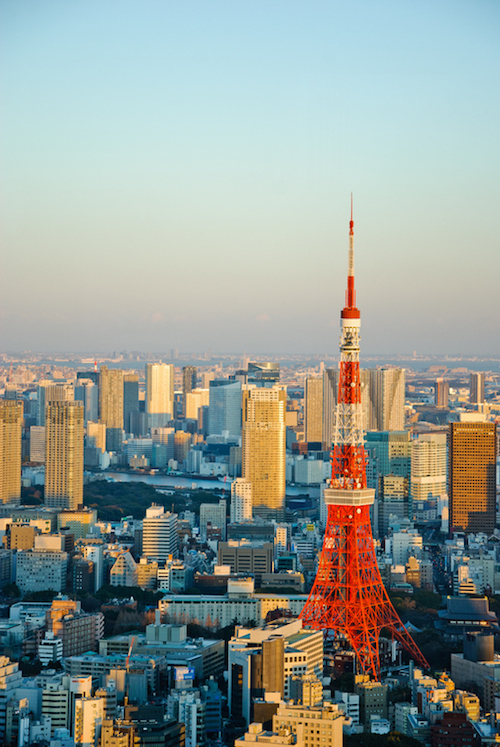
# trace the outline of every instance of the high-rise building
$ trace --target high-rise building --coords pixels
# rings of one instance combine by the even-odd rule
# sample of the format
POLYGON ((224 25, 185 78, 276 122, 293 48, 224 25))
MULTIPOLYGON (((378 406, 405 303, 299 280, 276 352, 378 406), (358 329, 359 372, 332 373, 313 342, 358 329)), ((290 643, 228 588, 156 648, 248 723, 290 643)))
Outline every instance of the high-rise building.
POLYGON ((95 421, 98 419, 99 397, 99 391, 98 387, 93 381, 81 379, 75 386, 74 393, 74 399, 83 403, 84 407, 84 414, 85 426, 88 421, 95 421))
POLYGON ((186 413, 186 409, 187 395, 191 392, 197 387, 197 367, 190 365, 183 367, 182 372, 182 381, 183 403, 183 411, 185 416, 187 417, 186 413))
POLYGON ((183 431, 176 431, 174 435, 174 456, 175 460, 181 464, 186 460, 192 441, 192 436, 190 433, 183 431))
POLYGON ((323 373, 323 389, 322 436, 323 447, 326 451, 331 449, 333 439, 335 412, 337 403, 338 391, 338 369, 325 369, 323 373))
POLYGON ((496 494, 495 470, 496 466, 496 427, 494 423, 484 422, 460 422, 450 423, 448 438, 448 488, 450 512, 450 531, 480 532, 493 533, 495 526, 496 494))
POLYGON ((23 415, 23 405, 21 401, 13 400, 0 400, 0 503, 19 501, 21 493, 21 444, 23 415))
POLYGON ((22 687, 23 679, 22 673, 19 669, 19 663, 13 662, 6 656, 0 656, 0 684, 1 688, 0 701, 0 740, 5 744, 4 739, 6 735, 6 714, 7 704, 15 697, 16 689, 22 687))
POLYGON ((405 369, 391 368, 387 369, 370 369, 370 399, 373 412, 373 421, 367 423, 367 430, 396 431, 402 431, 404 427, 405 379, 405 369))
POLYGON ((248 385, 243 392, 242 467, 242 477, 252 483, 252 497, 254 513, 266 517, 282 518, 285 506, 285 476, 286 430, 285 420, 286 404, 286 389, 280 386, 258 388, 248 385))
POLYGON ((123 406, 124 388, 123 384, 124 372, 120 369, 110 369, 106 366, 101 366, 99 378, 99 420, 105 424, 106 428, 106 451, 120 451, 122 447, 123 437, 123 406))
POLYGON ((242 395, 241 382, 237 381, 233 382, 226 379, 210 380, 209 395, 208 435, 219 435, 225 432, 232 436, 239 436, 241 433, 242 421, 242 395))
POLYGON ((207 407, 209 404, 209 396, 210 392, 209 389, 194 389, 185 395, 184 405, 184 411, 186 419, 198 419, 198 415, 200 407, 207 407))
POLYGON ((50 507, 76 509, 83 504, 83 458, 84 436, 84 415, 83 406, 80 402, 64 401, 56 401, 46 406, 46 462, 45 485, 45 505, 50 507))
POLYGON ((139 412, 139 376, 136 374, 126 373, 124 376, 123 389, 124 387, 123 402, 123 411, 124 429, 126 433, 133 433, 131 426, 131 414, 134 413, 139 412))
POLYGON ((225 500, 220 500, 218 504, 212 503, 204 503, 200 505, 200 539, 207 540, 207 528, 210 524, 212 528, 216 527, 221 530, 221 540, 225 541, 226 537, 226 521, 227 505, 225 500))
POLYGON ((174 366, 171 364, 155 363, 157 364, 146 364, 146 411, 148 415, 148 424, 150 428, 165 427, 174 417, 174 377, 175 373, 174 366))
POLYGON ((92 448, 98 449, 102 454, 106 449, 106 425, 102 422, 94 422, 88 421, 86 428, 86 446, 92 448))
POLYGON ((437 378, 435 385, 435 406, 438 407, 447 408, 449 403, 449 382, 441 378, 437 378))
POLYGON ((38 386, 37 394, 38 406, 37 425, 41 426, 45 426, 45 408, 49 403, 57 401, 72 401, 74 398, 74 390, 72 386, 65 384, 56 383, 50 381, 41 381, 38 386))
POLYGON ((271 387, 275 385, 279 382, 280 374, 280 364, 277 362, 249 361, 248 366, 248 383, 252 383, 260 387, 271 387))
POLYGON ((165 563, 169 555, 176 557, 178 550, 177 523, 177 514, 166 512, 163 506, 154 505, 146 510, 146 516, 143 522, 143 556, 150 560, 156 561, 159 563, 165 563))
POLYGON ((322 378, 316 377, 307 377, 305 381, 305 442, 317 442, 321 443, 323 440, 323 382, 322 378))
POLYGON ((485 389, 485 374, 482 372, 472 372, 470 375, 470 402, 474 404, 480 404, 484 403, 485 389))
POLYGON ((30 426, 30 461, 37 463, 45 463, 45 426, 30 426))
POLYGON ((102 724, 104 717, 104 700, 101 698, 84 697, 75 699, 74 706, 74 735, 75 745, 81 745, 81 747, 92 747, 100 743, 100 737, 102 724))
POLYGON ((230 524, 252 521, 252 486, 250 481, 242 478, 236 478, 231 485, 230 524))
POLYGON ((447 489, 447 439, 445 433, 422 434, 416 439, 411 442, 411 495, 412 501, 425 501, 445 494, 447 489))

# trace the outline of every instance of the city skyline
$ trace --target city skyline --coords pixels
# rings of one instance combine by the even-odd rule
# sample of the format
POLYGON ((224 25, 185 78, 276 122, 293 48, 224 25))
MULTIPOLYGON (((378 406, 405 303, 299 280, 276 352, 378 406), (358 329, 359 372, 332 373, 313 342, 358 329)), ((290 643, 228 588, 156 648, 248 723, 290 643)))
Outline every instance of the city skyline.
POLYGON ((75 2, 65 7, 49 0, 26 12, 27 4, 6 2, 0 11, 4 57, 4 258, 1 317, 3 350, 191 349, 296 351, 305 354, 336 349, 338 319, 335 300, 342 291, 342 268, 350 191, 354 192, 358 255, 357 278, 367 317, 363 338, 364 355, 398 353, 401 348, 436 353, 446 350, 481 355, 490 350, 500 305, 495 278, 498 187, 496 176, 498 103, 492 96, 499 73, 495 34, 500 10, 494 3, 421 3, 418 8, 394 2, 355 2, 346 7, 325 2, 236 5, 225 2, 188 4, 75 2), (38 293, 19 293, 15 282, 21 266, 24 287, 36 286, 38 293), (488 312, 474 301, 480 289, 488 312))

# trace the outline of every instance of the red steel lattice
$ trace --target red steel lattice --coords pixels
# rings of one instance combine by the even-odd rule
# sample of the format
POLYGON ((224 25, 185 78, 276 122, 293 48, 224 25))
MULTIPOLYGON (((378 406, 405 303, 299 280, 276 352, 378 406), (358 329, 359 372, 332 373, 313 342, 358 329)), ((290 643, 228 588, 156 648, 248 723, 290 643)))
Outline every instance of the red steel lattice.
POLYGON ((361 387, 359 363, 359 311, 355 305, 352 203, 349 237, 349 264, 346 306, 342 311, 341 355, 335 437, 332 453, 332 478, 325 496, 328 506, 327 522, 317 575, 310 594, 301 614, 303 625, 330 632, 349 640, 363 672, 379 680, 380 674, 379 637, 383 630, 399 641, 417 663, 427 669, 428 664, 399 618, 388 596, 380 575, 375 552, 370 519, 369 506, 373 499, 373 491, 367 490, 366 477, 366 455, 363 443, 361 408, 361 387))

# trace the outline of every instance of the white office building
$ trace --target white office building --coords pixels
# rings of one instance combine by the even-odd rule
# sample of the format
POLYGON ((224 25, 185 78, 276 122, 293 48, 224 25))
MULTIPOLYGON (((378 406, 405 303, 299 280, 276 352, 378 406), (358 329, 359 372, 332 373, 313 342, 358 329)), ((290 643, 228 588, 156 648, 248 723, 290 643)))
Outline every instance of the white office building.
POLYGON ((242 478, 236 478, 231 485, 230 524, 252 521, 252 485, 249 480, 242 478))
POLYGON ((170 512, 166 512, 163 506, 153 505, 146 510, 146 516, 143 522, 143 556, 150 560, 163 564, 165 563, 170 555, 175 558, 178 553, 177 515, 170 512))

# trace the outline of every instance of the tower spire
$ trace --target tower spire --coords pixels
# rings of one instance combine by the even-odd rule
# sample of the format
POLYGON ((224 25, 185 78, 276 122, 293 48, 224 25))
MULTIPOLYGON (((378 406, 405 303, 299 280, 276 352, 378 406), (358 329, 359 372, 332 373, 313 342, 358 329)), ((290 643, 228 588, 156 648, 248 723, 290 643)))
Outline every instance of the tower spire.
MULTIPOLYGON (((346 299, 346 307, 342 313, 342 317, 346 318, 345 312, 348 310, 355 310, 356 298, 354 279, 354 232, 353 209, 353 196, 351 192, 351 216, 349 224, 349 241, 348 264, 347 286, 346 299)), ((347 318, 353 318, 352 314, 347 314, 347 318)))

